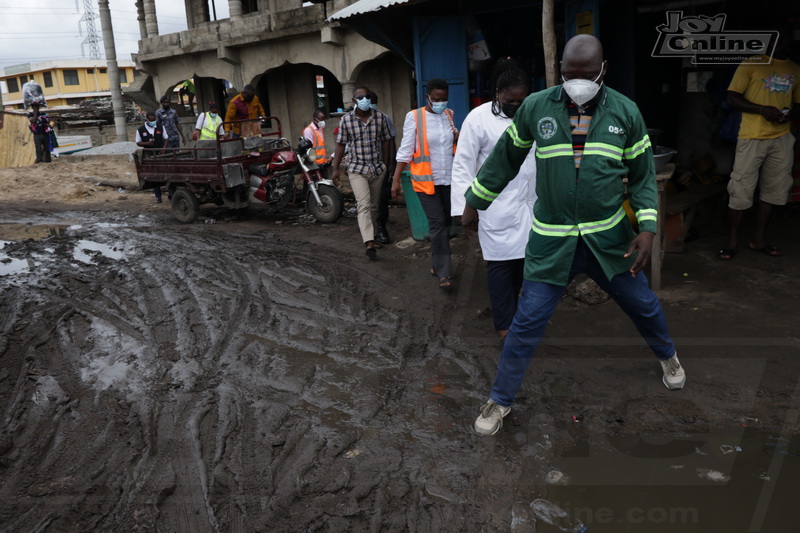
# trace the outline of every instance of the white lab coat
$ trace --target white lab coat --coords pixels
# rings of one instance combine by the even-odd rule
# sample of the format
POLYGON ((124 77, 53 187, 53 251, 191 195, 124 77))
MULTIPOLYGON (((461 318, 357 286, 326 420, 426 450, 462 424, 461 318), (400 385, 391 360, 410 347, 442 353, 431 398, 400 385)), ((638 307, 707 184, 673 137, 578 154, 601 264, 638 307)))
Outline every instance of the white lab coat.
MULTIPOLYGON (((478 236, 484 259, 488 261, 500 261, 524 258, 533 216, 533 205, 536 199, 535 184, 536 170, 535 144, 517 174, 487 210, 479 212, 478 236)), ((472 183, 482 165, 512 120, 504 115, 496 116, 491 111, 492 102, 488 102, 477 107, 468 114, 461 128, 452 170, 451 199, 451 216, 462 216, 465 205, 464 194, 472 183)))

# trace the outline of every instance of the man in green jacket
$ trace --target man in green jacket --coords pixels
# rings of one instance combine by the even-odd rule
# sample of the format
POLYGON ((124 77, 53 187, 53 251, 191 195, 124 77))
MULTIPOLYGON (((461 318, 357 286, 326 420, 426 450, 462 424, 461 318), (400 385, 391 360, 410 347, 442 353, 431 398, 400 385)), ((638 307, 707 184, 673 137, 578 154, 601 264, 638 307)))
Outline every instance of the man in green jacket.
POLYGON ((504 344, 496 378, 488 400, 474 424, 478 434, 493 435, 502 427, 503 418, 507 415, 548 322, 569 282, 577 273, 586 272, 626 312, 661 363, 665 387, 672 390, 682 389, 686 375, 678 360, 659 301, 641 270, 649 258, 657 220, 657 191, 652 151, 644 122, 636 105, 622 94, 602 85, 607 68, 600 42, 593 36, 579 35, 570 39, 564 50, 561 66, 563 84, 528 96, 518 111, 511 125, 498 142, 465 195, 467 204, 461 221, 468 229, 477 227, 478 210, 486 209, 516 174, 535 141, 537 169, 537 198, 526 255, 523 289, 514 320, 504 344), (626 177, 640 232, 635 234, 623 208, 624 185, 622 179, 626 177))

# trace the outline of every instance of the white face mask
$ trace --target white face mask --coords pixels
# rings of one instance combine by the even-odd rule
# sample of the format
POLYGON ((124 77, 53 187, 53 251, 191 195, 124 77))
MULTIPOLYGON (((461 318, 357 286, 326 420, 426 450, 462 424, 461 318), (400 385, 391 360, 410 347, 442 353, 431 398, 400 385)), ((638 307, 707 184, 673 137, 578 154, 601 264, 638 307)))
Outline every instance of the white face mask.
POLYGON ((600 90, 600 86, 597 81, 603 73, 603 68, 594 80, 580 79, 575 79, 565 80, 562 75, 562 85, 567 94, 577 105, 582 106, 593 99, 600 90))
POLYGON ((317 125, 319 129, 324 129, 325 127, 326 122, 323 120, 317 122, 317 125))

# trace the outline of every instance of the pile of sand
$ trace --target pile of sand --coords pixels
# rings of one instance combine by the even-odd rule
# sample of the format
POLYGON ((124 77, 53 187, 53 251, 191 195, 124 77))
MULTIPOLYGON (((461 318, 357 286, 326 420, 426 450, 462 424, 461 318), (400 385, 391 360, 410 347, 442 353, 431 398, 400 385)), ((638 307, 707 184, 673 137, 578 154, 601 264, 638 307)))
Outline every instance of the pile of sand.
POLYGON ((24 167, 0 169, 0 202, 29 201, 76 203, 101 202, 118 199, 121 193, 117 190, 121 187, 130 192, 139 188, 134 165, 125 158, 97 156, 93 157, 64 156, 49 163, 36 164, 24 167))

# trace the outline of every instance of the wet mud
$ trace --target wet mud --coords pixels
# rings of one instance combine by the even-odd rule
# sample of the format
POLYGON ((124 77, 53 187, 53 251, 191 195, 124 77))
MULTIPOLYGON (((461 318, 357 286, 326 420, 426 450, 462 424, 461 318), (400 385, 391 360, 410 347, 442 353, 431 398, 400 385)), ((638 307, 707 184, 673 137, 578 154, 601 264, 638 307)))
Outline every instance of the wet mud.
MULTIPOLYGON (((572 289, 558 309, 510 416, 496 437, 480 438, 470 430, 494 378, 500 345, 492 329, 483 264, 474 242, 453 238, 458 288, 445 294, 427 272, 430 246, 410 239, 405 211, 393 208, 390 232, 400 242, 381 249, 377 263, 366 260, 353 215, 331 225, 314 224, 298 210, 280 215, 257 210, 244 217, 206 209, 197 224, 179 225, 165 209, 103 210, 7 207, 0 217, 0 409, 0 532, 140 531, 187 532, 424 531, 564 531, 585 526, 591 531, 787 531, 796 525, 793 510, 800 464, 800 365, 796 319, 800 248, 796 240, 780 240, 787 257, 777 259, 743 252, 730 264, 716 260, 718 233, 709 232, 685 254, 666 256, 662 299, 688 378, 686 390, 671 393, 661 385, 659 365, 614 302, 584 296, 592 291, 572 289)), ((780 234, 797 235, 800 217, 787 217, 780 234)))

